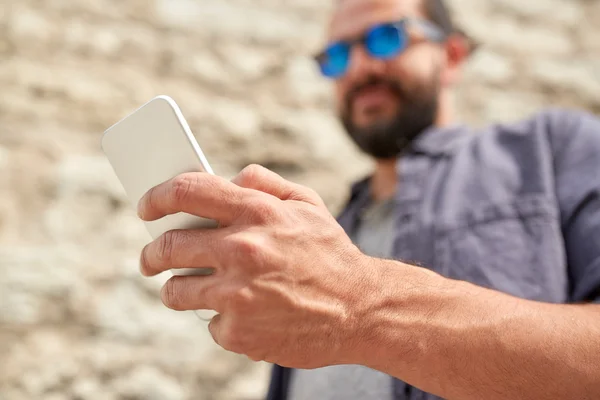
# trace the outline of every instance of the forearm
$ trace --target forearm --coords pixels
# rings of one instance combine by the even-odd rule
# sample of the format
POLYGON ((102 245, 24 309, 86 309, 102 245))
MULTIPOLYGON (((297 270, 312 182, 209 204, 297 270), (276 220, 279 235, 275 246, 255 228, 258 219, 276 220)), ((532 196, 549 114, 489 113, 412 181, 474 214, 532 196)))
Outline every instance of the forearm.
POLYGON ((600 305, 552 305, 519 299, 463 282, 449 280, 415 267, 409 267, 386 261, 384 268, 386 276, 382 278, 382 289, 368 301, 368 305, 361 314, 361 338, 356 346, 358 362, 395 376, 424 390, 449 399, 515 399, 566 398, 591 399, 600 397, 600 305))

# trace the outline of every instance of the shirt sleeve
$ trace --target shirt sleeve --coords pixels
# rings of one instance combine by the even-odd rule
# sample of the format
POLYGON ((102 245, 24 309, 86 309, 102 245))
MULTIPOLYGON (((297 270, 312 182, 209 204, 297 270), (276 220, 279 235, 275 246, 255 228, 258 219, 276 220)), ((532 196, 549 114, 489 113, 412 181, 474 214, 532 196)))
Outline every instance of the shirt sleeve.
POLYGON ((565 245, 568 266, 570 303, 600 303, 600 119, 592 114, 583 112, 552 112, 548 114, 550 141, 554 157, 555 185, 561 216, 561 224, 565 245))

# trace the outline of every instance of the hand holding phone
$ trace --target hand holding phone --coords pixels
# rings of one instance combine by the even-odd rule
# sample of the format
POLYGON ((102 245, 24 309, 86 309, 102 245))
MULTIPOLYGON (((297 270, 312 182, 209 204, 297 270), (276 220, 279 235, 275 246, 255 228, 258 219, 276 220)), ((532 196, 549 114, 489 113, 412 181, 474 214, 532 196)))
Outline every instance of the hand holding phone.
MULTIPOLYGON (((214 174, 175 101, 167 96, 162 95, 154 98, 106 130, 102 138, 102 148, 123 188, 132 206, 136 209, 139 200, 150 189, 184 172, 200 172, 214 174)), ((144 223, 153 240, 170 230, 216 227, 216 222, 185 213, 179 213, 163 217, 156 221, 144 223)), ((210 266, 198 266, 198 268, 190 268, 171 270, 174 275, 206 275, 212 273, 210 266)))

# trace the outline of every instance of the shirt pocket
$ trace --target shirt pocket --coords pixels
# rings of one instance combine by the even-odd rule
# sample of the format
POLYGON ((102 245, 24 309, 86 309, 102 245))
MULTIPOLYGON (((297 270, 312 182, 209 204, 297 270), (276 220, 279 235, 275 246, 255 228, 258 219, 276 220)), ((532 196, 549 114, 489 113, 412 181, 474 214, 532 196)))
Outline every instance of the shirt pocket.
POLYGON ((504 292, 518 297, 549 302, 564 302, 567 297, 568 287, 567 271, 559 219, 554 205, 550 199, 532 196, 508 202, 480 204, 473 206, 461 213, 461 217, 437 230, 435 244, 435 264, 441 274, 450 278, 467 281, 477 285, 504 292))

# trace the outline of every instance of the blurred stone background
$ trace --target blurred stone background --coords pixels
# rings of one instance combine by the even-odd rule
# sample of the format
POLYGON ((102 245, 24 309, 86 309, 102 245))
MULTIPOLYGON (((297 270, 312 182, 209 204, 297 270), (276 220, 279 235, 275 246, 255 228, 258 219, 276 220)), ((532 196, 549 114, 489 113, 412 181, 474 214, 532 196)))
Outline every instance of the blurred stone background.
MULTIPOLYGON (((100 149, 100 135, 109 126, 157 94, 171 95, 180 105, 216 173, 230 177, 249 163, 259 163, 319 191, 335 214, 346 196, 349 182, 366 172, 370 162, 359 155, 346 139, 332 111, 329 83, 320 78, 309 57, 321 43, 330 2, 319 0, 0 0, 0 400, 42 399, 61 400, 159 399, 163 400, 258 399, 264 395, 269 367, 220 350, 210 339, 205 324, 192 313, 179 313, 163 308, 157 292, 167 276, 143 280, 137 271, 139 250, 150 240, 142 224, 137 220, 100 149)), ((473 125, 518 119, 547 106, 581 107, 600 114, 600 2, 593 0, 451 0, 457 18, 483 46, 465 71, 465 81, 457 94, 462 118, 473 125)))

